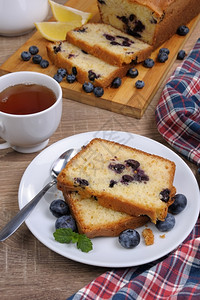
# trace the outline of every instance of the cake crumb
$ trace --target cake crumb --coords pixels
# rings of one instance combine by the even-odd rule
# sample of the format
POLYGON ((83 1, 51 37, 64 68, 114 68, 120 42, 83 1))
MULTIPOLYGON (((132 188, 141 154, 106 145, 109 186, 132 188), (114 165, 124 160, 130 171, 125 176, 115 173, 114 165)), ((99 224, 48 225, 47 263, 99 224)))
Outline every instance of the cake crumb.
POLYGON ((161 235, 160 234, 160 238, 164 239, 165 238, 165 234, 161 235))
POLYGON ((145 243, 147 246, 150 245, 154 244, 154 235, 151 229, 147 228, 145 228, 142 232, 143 238, 144 236, 145 243))

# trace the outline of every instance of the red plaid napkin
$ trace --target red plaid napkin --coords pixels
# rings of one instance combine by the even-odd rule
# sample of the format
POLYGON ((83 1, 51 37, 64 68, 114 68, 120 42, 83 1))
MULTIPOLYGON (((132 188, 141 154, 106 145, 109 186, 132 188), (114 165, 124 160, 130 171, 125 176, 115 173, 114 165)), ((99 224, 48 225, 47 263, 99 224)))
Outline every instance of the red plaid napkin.
POLYGON ((193 49, 180 66, 175 70, 174 74, 170 77, 165 86, 156 110, 156 119, 158 130, 165 139, 178 151, 188 159, 200 166, 200 40, 199 38, 193 49))
POLYGON ((123 300, 144 299, 148 300, 169 299, 188 299, 195 300, 200 299, 200 219, 199 219, 193 230, 184 242, 175 250, 163 259, 137 267, 119 269, 115 269, 107 272, 98 277, 67 300, 81 300, 85 299, 92 300, 108 299, 117 300, 123 300))
MULTIPOLYGON (((117 300, 127 300, 140 299, 144 300, 173 299, 193 299, 195 300, 200 299, 200 217, 193 230, 184 242, 175 250, 165 257, 151 263, 136 267, 120 269, 114 269, 103 274, 95 279, 90 283, 67 300, 81 300, 85 299, 92 300, 108 299, 117 300)), ((156 110, 156 119, 159 131, 168 142, 178 151, 196 164, 200 164, 200 38, 194 48, 188 56, 169 79, 164 89, 156 110)))

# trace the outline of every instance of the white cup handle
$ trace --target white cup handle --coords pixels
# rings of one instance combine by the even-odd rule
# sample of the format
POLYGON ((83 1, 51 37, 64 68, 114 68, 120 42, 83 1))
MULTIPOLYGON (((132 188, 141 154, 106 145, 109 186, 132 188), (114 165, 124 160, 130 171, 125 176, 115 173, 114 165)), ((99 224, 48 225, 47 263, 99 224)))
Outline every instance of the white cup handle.
MULTIPOLYGON (((2 149, 6 149, 11 147, 11 145, 7 142, 3 143, 0 143, 0 151, 2 149)), ((1 132, 5 131, 4 130, 4 126, 2 122, 0 120, 0 138, 1 136, 1 132)))
POLYGON ((2 149, 6 149, 11 147, 11 145, 7 142, 0 144, 0 151, 2 149))

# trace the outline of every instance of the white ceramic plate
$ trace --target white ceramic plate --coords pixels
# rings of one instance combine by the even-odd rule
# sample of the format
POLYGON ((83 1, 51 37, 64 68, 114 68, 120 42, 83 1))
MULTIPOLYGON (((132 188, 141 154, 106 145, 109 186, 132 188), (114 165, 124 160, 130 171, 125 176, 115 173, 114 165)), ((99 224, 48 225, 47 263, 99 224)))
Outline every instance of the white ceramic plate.
MULTIPOLYGON (((174 184, 178 193, 182 193, 187 197, 188 203, 186 209, 176 216, 176 224, 172 231, 165 234, 165 238, 161 238, 162 233, 157 230, 154 224, 148 223, 149 227, 153 230, 155 241, 153 245, 146 247, 142 237, 140 243, 135 249, 126 249, 120 246, 118 242, 118 238, 98 238, 92 239, 93 245, 93 250, 88 253, 84 253, 77 249, 75 244, 62 244, 55 241, 53 235, 54 230, 55 218, 49 210, 49 205, 53 200, 62 196, 60 192, 54 188, 49 191, 39 203, 26 221, 27 226, 36 238, 49 248, 63 256, 78 262, 99 266, 110 267, 126 267, 144 264, 155 260, 167 254, 176 248, 189 234, 193 228, 197 220, 200 207, 200 197, 198 185, 193 174, 185 162, 177 155, 172 151, 163 145, 148 138, 134 134, 124 132, 112 131, 101 131, 97 132, 90 132, 72 136, 59 141, 42 151, 30 164, 27 168, 22 178, 19 189, 19 205, 20 209, 36 195, 51 178, 49 174, 52 163, 62 153, 68 149, 73 148, 79 148, 94 138, 98 137, 111 140, 137 148, 150 153, 159 155, 174 161, 176 165, 176 170, 174 184)), ((144 227, 138 229, 140 234, 144 227)))

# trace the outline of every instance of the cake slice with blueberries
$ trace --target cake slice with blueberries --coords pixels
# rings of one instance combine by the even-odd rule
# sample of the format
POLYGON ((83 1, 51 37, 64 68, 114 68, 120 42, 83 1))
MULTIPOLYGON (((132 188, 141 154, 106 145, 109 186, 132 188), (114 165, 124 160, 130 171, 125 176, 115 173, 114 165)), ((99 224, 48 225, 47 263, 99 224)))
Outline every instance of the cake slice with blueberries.
POLYGON ((68 32, 66 37, 67 41, 71 43, 85 51, 103 60, 112 65, 121 66, 125 64, 129 64, 134 61, 138 63, 145 60, 151 54, 152 50, 151 46, 109 25, 101 23, 89 23, 68 32))
POLYGON ((76 71, 76 80, 81 83, 90 82, 95 86, 102 87, 108 87, 112 83, 115 78, 119 77, 121 78, 125 76, 127 72, 131 67, 131 65, 127 65, 120 67, 109 64, 102 60, 71 44, 66 41, 50 43, 47 46, 47 51, 49 58, 58 68, 62 68, 66 69, 69 74, 73 73, 74 68, 76 71))
POLYGON ((100 205, 118 211, 126 213, 133 216, 147 215, 155 224, 157 220, 163 221, 166 217, 168 211, 168 207, 173 202, 172 198, 175 194, 176 190, 173 184, 175 170, 175 166, 174 162, 159 156, 147 153, 137 149, 114 142, 102 139, 96 138, 91 141, 72 159, 58 176, 58 188, 63 191, 77 191, 82 198, 94 196, 100 205))

